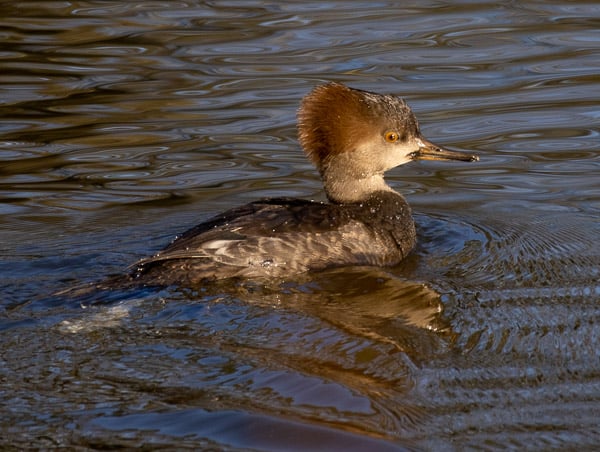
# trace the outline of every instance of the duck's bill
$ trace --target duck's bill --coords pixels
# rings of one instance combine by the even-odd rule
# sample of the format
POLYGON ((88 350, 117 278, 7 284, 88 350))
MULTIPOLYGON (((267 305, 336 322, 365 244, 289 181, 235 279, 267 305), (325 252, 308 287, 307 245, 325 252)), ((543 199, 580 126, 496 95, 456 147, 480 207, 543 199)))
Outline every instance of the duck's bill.
POLYGON ((469 162, 478 161, 479 157, 476 155, 460 152, 447 150, 427 140, 421 138, 418 140, 419 144, 419 149, 412 154, 412 159, 429 160, 446 160, 465 161, 469 162))

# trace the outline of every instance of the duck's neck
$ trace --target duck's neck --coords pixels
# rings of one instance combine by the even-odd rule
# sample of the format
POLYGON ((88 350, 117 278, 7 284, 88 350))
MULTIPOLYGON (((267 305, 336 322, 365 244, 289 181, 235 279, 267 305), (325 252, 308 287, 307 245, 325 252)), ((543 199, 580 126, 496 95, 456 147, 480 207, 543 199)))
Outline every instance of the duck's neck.
POLYGON ((341 204, 358 203, 368 200, 375 192, 391 192, 401 196, 396 192, 385 182, 383 173, 371 174, 366 174, 353 166, 341 161, 335 159, 320 169, 325 191, 329 200, 334 203, 341 204))
POLYGON ((382 176, 372 176, 360 179, 354 178, 345 178, 335 175, 328 177, 324 173, 323 178, 324 187, 328 198, 331 202, 339 204, 358 203, 369 199, 374 193, 383 191, 398 194, 393 189, 386 184, 382 176))

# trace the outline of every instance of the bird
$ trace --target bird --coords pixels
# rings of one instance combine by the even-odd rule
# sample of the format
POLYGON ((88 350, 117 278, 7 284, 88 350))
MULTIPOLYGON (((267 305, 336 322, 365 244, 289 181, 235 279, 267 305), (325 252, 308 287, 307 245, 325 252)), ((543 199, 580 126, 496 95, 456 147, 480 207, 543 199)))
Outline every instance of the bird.
POLYGON ((479 160, 477 155, 448 150, 429 141, 421 133, 417 119, 406 102, 402 98, 352 88, 336 81, 317 86, 302 99, 298 112, 298 140, 307 157, 319 172, 328 202, 323 202, 287 197, 264 198, 233 208, 189 229, 153 256, 140 260, 130 267, 129 279, 147 285, 197 285, 230 278, 252 279, 271 278, 289 278, 299 274, 346 266, 392 266, 401 262, 415 248, 417 237, 410 206, 404 197, 385 182, 384 173, 393 168, 417 160, 451 160, 471 162, 479 160))

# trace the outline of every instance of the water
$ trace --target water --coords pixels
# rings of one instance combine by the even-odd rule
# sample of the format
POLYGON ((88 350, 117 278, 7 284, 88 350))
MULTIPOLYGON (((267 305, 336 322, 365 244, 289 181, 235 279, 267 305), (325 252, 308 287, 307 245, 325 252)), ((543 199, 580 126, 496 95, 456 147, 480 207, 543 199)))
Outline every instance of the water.
POLYGON ((3 412, 0 437, 3 447, 151 447, 276 450, 389 449, 589 449, 599 444, 600 341, 600 197, 598 121, 600 117, 600 7, 594 2, 424 2, 409 7, 383 2, 49 2, 32 2, 0 5, 0 245, 1 249, 0 390, 3 412), (337 80, 359 88, 403 95, 414 109, 428 138, 451 148, 479 153, 480 163, 415 163, 390 172, 387 180, 410 200, 419 226, 419 248, 399 267, 387 269, 342 269, 290 280, 271 287, 222 285, 198 290, 113 291, 69 297, 52 294, 122 272, 130 264, 159 250, 178 233, 220 211, 263 196, 323 197, 319 178, 297 147, 294 115, 301 97, 320 81, 337 80))

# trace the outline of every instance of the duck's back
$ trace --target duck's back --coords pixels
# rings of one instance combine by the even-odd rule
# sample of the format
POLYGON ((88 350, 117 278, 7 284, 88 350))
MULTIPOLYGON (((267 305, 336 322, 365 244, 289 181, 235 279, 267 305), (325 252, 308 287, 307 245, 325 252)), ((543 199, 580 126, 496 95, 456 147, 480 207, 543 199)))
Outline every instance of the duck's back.
POLYGON ((378 192, 364 202, 342 205, 324 203, 288 198, 276 198, 257 201, 228 211, 187 231, 154 257, 139 262, 132 277, 145 284, 196 284, 209 280, 237 277, 249 278, 272 277, 283 277, 312 270, 348 265, 392 265, 401 261, 414 247, 416 238, 414 225, 409 206, 401 195, 391 192, 378 192))

